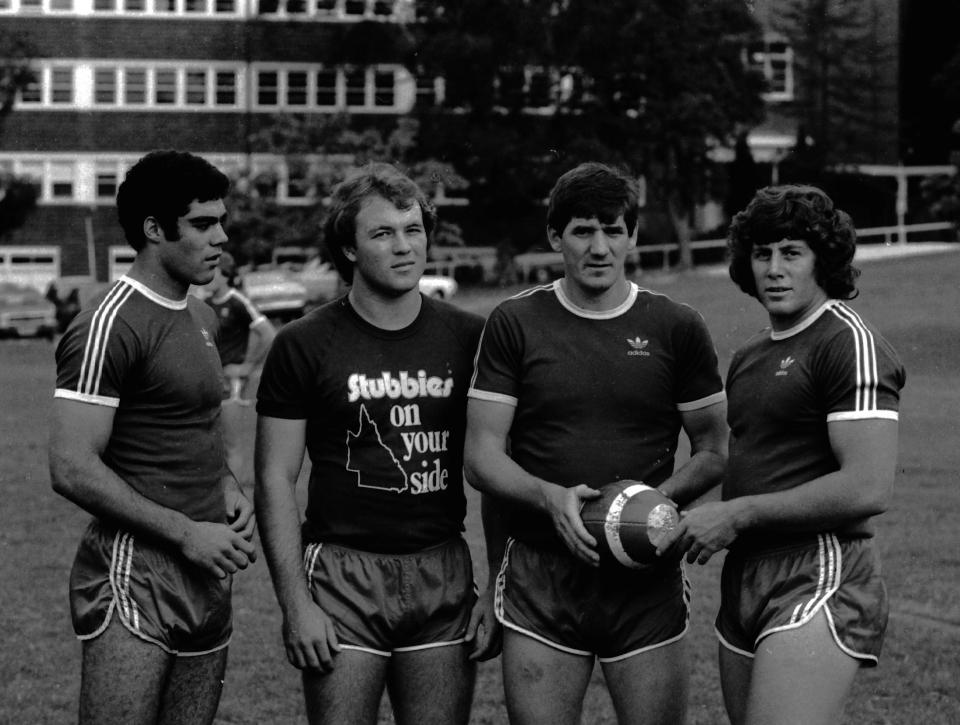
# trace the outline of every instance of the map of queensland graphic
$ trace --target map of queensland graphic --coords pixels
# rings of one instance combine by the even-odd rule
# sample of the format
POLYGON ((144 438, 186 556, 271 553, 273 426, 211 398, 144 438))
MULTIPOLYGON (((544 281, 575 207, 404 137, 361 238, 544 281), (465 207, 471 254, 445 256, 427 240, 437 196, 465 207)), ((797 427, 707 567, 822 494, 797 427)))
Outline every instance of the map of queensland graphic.
POLYGON ((360 406, 358 428, 356 432, 347 431, 347 454, 346 469, 357 474, 357 485, 362 488, 371 488, 400 493, 408 490, 408 476, 391 449, 384 443, 377 424, 371 419, 364 405, 360 406))

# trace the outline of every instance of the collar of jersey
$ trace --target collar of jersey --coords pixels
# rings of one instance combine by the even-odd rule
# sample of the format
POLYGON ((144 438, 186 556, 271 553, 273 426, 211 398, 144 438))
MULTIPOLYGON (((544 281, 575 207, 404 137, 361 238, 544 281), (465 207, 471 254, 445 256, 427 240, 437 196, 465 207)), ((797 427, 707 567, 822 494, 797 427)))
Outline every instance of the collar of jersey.
POLYGON ((771 329, 770 340, 782 340, 793 336, 808 328, 830 308, 838 302, 832 299, 828 299, 812 314, 793 327, 780 331, 775 331, 771 329))
POLYGON ((160 295, 142 283, 129 277, 124 274, 119 281, 132 287, 149 299, 159 305, 174 310, 181 310, 187 308, 187 298, 186 294, 181 300, 173 300, 160 295))
POLYGON ((635 302, 639 291, 638 285, 629 281, 629 290, 626 299, 616 307, 608 310, 588 310, 578 306, 565 295, 560 279, 554 281, 553 286, 554 292, 561 305, 573 314, 586 319, 610 319, 620 316, 629 310, 635 302))

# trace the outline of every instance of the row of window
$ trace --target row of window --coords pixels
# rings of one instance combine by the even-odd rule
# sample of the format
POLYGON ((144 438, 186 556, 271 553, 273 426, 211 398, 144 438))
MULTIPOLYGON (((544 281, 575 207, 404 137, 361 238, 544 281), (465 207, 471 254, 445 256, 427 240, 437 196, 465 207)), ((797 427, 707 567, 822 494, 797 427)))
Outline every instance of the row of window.
MULTIPOLYGON (((31 180, 37 189, 39 203, 45 205, 113 205, 119 186, 127 171, 143 154, 73 153, 0 153, 0 174, 8 173, 20 178, 31 180)), ((243 177, 256 193, 284 204, 309 204, 316 202, 313 173, 321 157, 315 156, 293 160, 271 154, 200 154, 230 177, 236 179, 243 177)), ((444 197, 441 186, 435 201, 440 204, 456 204, 462 200, 444 197)), ((349 162, 349 157, 326 157, 328 161, 349 162)))
POLYGON ((369 67, 304 65, 295 67, 259 63, 249 67, 243 64, 157 63, 102 61, 48 61, 36 69, 36 80, 20 93, 19 106, 24 109, 169 110, 277 111, 342 110, 401 113, 409 110, 414 101, 415 83, 404 68, 386 65, 369 67))
POLYGON ((285 19, 313 19, 327 21, 347 21, 380 20, 399 22, 407 22, 415 17, 414 0, 253 0, 246 2, 239 0, 0 0, 0 14, 117 15, 129 15, 149 17, 231 17, 235 18, 254 17, 285 19))

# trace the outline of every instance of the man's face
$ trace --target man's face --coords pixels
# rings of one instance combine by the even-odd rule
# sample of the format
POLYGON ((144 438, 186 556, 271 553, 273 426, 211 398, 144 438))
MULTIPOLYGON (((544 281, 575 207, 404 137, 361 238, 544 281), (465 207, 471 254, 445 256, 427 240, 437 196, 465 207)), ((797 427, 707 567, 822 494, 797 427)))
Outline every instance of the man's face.
POLYGON ((622 214, 611 222, 602 222, 597 218, 572 218, 559 236, 554 229, 548 229, 548 237, 553 250, 562 252, 565 266, 565 277, 572 289, 568 288, 569 292, 589 298, 597 298, 613 288, 626 277, 624 269, 626 255, 636 244, 636 230, 630 234, 622 214))
POLYGON ((777 330, 789 329, 820 306, 828 297, 818 283, 815 274, 816 256, 804 240, 784 239, 772 244, 754 246, 751 253, 751 266, 759 300, 769 314, 773 328, 777 330))
POLYGON ((391 202, 379 196, 372 196, 364 201, 355 220, 355 249, 344 249, 345 256, 354 262, 354 287, 361 286, 380 295, 396 297, 417 289, 426 264, 427 236, 419 204, 415 203, 408 209, 400 209, 391 202))
POLYGON ((179 240, 166 240, 161 243, 161 261, 168 275, 176 282, 187 286, 191 284, 202 285, 211 282, 217 269, 223 245, 228 239, 223 227, 226 219, 226 210, 222 199, 203 202, 192 201, 186 214, 177 220, 179 240))

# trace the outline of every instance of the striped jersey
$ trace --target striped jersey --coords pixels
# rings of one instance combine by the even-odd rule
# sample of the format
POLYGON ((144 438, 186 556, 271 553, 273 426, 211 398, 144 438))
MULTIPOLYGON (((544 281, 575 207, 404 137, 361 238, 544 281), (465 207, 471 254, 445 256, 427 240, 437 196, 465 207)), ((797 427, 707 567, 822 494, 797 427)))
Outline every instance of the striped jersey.
POLYGON ((206 303, 216 312, 219 323, 218 347, 222 365, 243 363, 245 359, 250 329, 266 319, 247 297, 235 289, 229 288, 221 295, 216 297, 212 296, 206 298, 206 303))
MULTIPOLYGON (((531 289, 502 302, 491 314, 484 329, 469 397, 514 406, 514 416, 509 434, 511 458, 530 474, 567 488, 585 484, 595 487, 622 479, 641 480, 654 487, 672 475, 683 413, 722 402, 725 398, 715 349, 703 318, 694 309, 631 283, 627 299, 615 309, 599 312, 579 308, 565 294, 561 281, 531 289)), ((548 516, 514 506, 507 518, 509 535, 536 546, 561 547, 548 516)))
POLYGON ((203 302, 190 295, 180 300, 166 299, 135 280, 123 276, 105 295, 75 318, 61 340, 56 351, 57 373, 55 397, 115 408, 113 429, 102 456, 104 463, 143 496, 166 507, 178 510, 196 520, 225 521, 225 511, 221 478, 223 470, 223 445, 219 419, 222 394, 221 369, 216 344, 217 323, 215 313, 203 302))
MULTIPOLYGON (((728 420, 731 431, 729 463, 723 487, 723 499, 787 490, 840 469, 828 437, 828 422, 898 418, 899 392, 905 382, 905 371, 893 347, 851 307, 840 300, 828 300, 819 310, 788 331, 763 331, 745 344, 733 357, 727 374, 728 420)), ((856 537, 872 536, 868 521, 852 521, 836 533, 856 537)))

